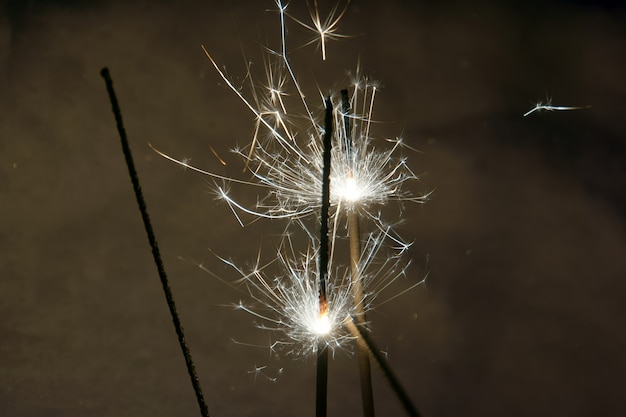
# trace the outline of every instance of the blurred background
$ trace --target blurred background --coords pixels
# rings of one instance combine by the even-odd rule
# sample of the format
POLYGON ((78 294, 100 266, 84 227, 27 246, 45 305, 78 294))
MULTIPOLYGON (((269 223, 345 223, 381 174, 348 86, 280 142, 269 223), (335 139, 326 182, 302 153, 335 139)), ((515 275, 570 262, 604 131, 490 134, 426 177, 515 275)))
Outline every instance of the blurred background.
MULTIPOLYGON (((274 1, 4 1, 0 17, 0 409, 5 416, 175 416, 200 415, 137 209, 100 69, 106 65, 111 70, 148 207, 211 416, 314 415, 315 360, 269 353, 272 335, 254 328, 254 317, 228 307, 243 296, 199 269, 199 262, 230 281, 239 277, 218 262, 211 250, 246 266, 259 254, 273 256, 273 240, 285 227, 280 221, 258 221, 242 229, 224 203, 215 200, 205 178, 160 158, 147 143, 199 167, 241 177, 242 162, 227 150, 250 143, 255 118, 223 82, 199 48, 202 43, 237 82, 244 80, 247 61, 259 80, 262 76, 262 46, 279 47, 280 25, 274 1), (229 163, 221 168, 210 147, 229 163)), ((607 2, 525 2, 520 8, 487 2, 353 1, 341 21, 338 32, 354 36, 330 43, 326 62, 315 45, 303 46, 313 37, 292 21, 287 22, 291 63, 316 106, 318 93, 340 90, 359 61, 364 74, 381 82, 374 112, 376 138, 400 136, 419 152, 407 152, 410 166, 423 180, 416 191, 434 190, 426 205, 405 204, 399 234, 413 243, 407 279, 391 288, 398 293, 428 275, 426 283, 369 313, 374 337, 424 416, 624 415, 623 379, 626 372, 626 227, 626 123, 626 10, 607 2), (549 97, 556 106, 593 106, 584 110, 522 114, 549 97)), ((329 374, 329 416, 361 414, 356 362, 348 350, 332 357, 329 374)), ((379 415, 403 415, 397 401, 374 366, 375 402, 379 415)), ((299 19, 308 20, 306 2, 293 0, 287 10, 299 19)), ((236 198, 254 203, 256 192, 233 186, 236 198)), ((335 4, 320 1, 323 16, 335 4)))

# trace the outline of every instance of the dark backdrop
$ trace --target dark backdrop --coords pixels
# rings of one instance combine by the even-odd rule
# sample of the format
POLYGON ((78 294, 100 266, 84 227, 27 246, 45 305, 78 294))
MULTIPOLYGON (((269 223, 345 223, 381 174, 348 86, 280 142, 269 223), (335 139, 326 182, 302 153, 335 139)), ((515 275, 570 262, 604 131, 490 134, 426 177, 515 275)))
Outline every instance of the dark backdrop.
MULTIPOLYGON (((243 53, 260 68, 260 44, 277 45, 279 27, 274 2, 193 2, 18 1, 5 3, 0 18, 0 411, 5 416, 175 416, 199 414, 133 196, 100 71, 106 65, 112 72, 148 205, 211 416, 313 415, 315 359, 269 354, 267 346, 271 335, 253 328, 253 317, 227 307, 243 296, 195 267, 200 262, 230 280, 237 277, 218 263, 211 250, 244 264, 272 251, 272 236, 284 228, 281 222, 259 221, 242 230, 225 205, 215 200, 203 178, 156 156, 147 143, 207 169, 217 166, 210 145, 239 173, 241 164, 227 149, 250 142, 254 117, 223 84, 199 48, 202 43, 239 80, 245 73, 243 53)), ((314 46, 299 48, 309 37, 289 21, 293 64, 307 88, 340 89, 359 58, 364 72, 383 83, 374 110, 380 137, 400 135, 422 153, 408 153, 411 167, 433 193, 427 205, 406 205, 399 233, 413 242, 407 280, 393 287, 397 293, 429 273, 426 284, 371 312, 373 334, 424 416, 624 415, 623 380, 626 371, 625 196, 626 11, 609 3, 526 2, 520 8, 494 4, 354 0, 339 29, 356 37, 329 44, 329 61, 322 63, 314 46), (521 115, 549 95, 556 105, 592 105, 588 110, 521 115)), ((330 363, 329 416, 360 414, 355 362, 349 353, 338 352, 330 363)), ((380 415, 400 415, 402 410, 375 368, 376 404, 380 415)), ((288 10, 306 18, 303 2, 293 1, 288 10)), ((255 202, 248 190, 232 188, 240 200, 255 202)))

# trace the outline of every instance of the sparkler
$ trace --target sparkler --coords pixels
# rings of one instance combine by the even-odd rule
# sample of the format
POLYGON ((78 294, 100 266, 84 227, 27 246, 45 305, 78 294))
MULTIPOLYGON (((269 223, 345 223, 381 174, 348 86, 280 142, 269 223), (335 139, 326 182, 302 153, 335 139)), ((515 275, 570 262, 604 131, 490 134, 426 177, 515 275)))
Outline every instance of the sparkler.
MULTIPOLYGON (((348 210, 348 224, 350 248, 350 262, 351 280, 353 285, 353 289, 355 316, 358 323, 365 324, 366 318, 363 306, 363 301, 364 295, 360 275, 358 260, 361 253, 359 216, 355 210, 348 210)), ((363 411, 365 417, 374 417, 374 406, 369 357, 367 346, 363 342, 363 338, 357 338, 357 354, 359 370, 363 411)), ((350 104, 347 90, 341 90, 342 102, 342 107, 344 122, 344 130, 347 142, 347 153, 352 154, 354 145, 351 134, 352 130, 351 121, 349 117, 350 108, 350 104)), ((350 171, 348 179, 353 179, 353 175, 350 171)), ((352 197, 353 193, 347 194, 352 197)))
MULTIPOLYGON (((312 243, 305 253, 296 253, 289 234, 284 236, 273 260, 261 265, 260 254, 255 265, 249 270, 245 270, 231 260, 224 258, 219 259, 238 273, 241 278, 230 284, 245 294, 246 301, 241 301, 233 306, 257 318, 257 327, 277 335, 269 349, 297 356, 303 356, 351 349, 351 341, 358 340, 374 356, 392 385, 393 389, 406 407, 407 397, 390 368, 371 340, 361 335, 368 327, 367 322, 357 324, 361 333, 355 331, 352 317, 356 316, 356 305, 361 304, 363 314, 401 295, 397 293, 385 300, 378 300, 393 282, 404 275, 407 267, 400 257, 386 256, 383 232, 371 234, 363 244, 357 266, 363 286, 369 290, 360 301, 354 299, 354 282, 349 266, 329 264, 329 275, 332 279, 327 282, 326 314, 320 314, 321 258, 315 237, 309 236, 312 243), (280 274, 272 276, 269 271, 275 262, 280 274)), ((422 282, 417 282, 404 291, 409 291, 422 282)), ((213 272, 200 265, 203 270, 215 276, 213 272)))
MULTIPOLYGON (((351 341, 355 339, 344 327, 344 320, 348 315, 355 316, 354 286, 349 267, 329 260, 326 293, 327 315, 320 314, 320 273, 319 238, 309 233, 309 247, 303 252, 298 252, 294 247, 290 234, 283 234, 272 260, 263 263, 261 253, 252 267, 244 268, 233 260, 216 254, 219 260, 233 270, 240 278, 230 282, 202 264, 196 266, 241 293, 243 299, 232 305, 235 309, 243 311, 254 317, 256 327, 274 335, 269 349, 296 357, 305 357, 317 353, 320 345, 324 345, 332 351, 351 351, 351 341)), ((387 253, 383 231, 368 235, 363 243, 358 262, 362 286, 368 289, 360 300, 364 313, 385 304, 420 285, 423 281, 415 282, 398 294, 389 289, 393 282, 405 277, 408 264, 402 257, 387 253)), ((330 240, 330 252, 337 242, 330 240)))
POLYGON ((312 242, 319 242, 319 250, 309 248, 305 254, 296 254, 288 234, 284 236, 276 257, 283 273, 273 278, 268 278, 266 269, 271 263, 246 272, 230 260, 219 258, 241 275, 235 285, 253 300, 252 304, 240 302, 236 307, 254 316, 259 327, 282 334, 270 346, 297 355, 318 354, 317 416, 326 414, 326 387, 328 350, 343 348, 348 340, 357 340, 360 363, 364 414, 372 417, 374 412, 367 346, 362 338, 346 330, 345 317, 354 317, 360 327, 367 326, 366 314, 378 296, 397 278, 404 274, 405 268, 398 257, 411 245, 402 241, 387 223, 382 221, 379 209, 391 201, 423 203, 429 194, 414 195, 407 185, 420 179, 409 167, 401 151, 410 148, 399 138, 385 139, 382 146, 376 145, 372 133, 374 104, 379 85, 360 75, 359 68, 351 81, 351 91, 342 90, 340 105, 334 105, 335 96, 326 97, 319 91, 325 114, 323 127, 317 122, 318 106, 309 104, 287 56, 285 15, 318 34, 323 60, 326 60, 326 40, 338 39, 337 26, 346 11, 349 0, 341 11, 337 5, 322 24, 316 0, 309 12, 313 25, 306 24, 286 12, 287 6, 276 0, 281 24, 281 51, 267 49, 264 58, 265 84, 256 84, 249 65, 246 77, 249 93, 235 85, 204 46, 203 51, 221 78, 254 116, 254 131, 250 146, 233 150, 243 159, 245 168, 253 177, 249 180, 235 179, 195 167, 155 149, 158 154, 185 167, 213 178, 218 196, 228 204, 239 223, 243 226, 241 212, 259 218, 284 219, 301 226, 312 242), (245 207, 231 196, 226 185, 232 182, 266 190, 254 208, 245 207), (350 267, 334 266, 333 256, 339 233, 339 224, 347 222, 350 245, 350 267), (319 213, 321 220, 320 237, 313 236, 305 226, 304 219, 319 213), (361 242, 359 218, 371 220, 375 226, 361 242), (397 245, 397 253, 380 255, 384 243, 389 238, 397 245), (295 101, 301 110, 292 111, 288 104, 295 101))
MULTIPOLYGON (((291 355, 304 356, 318 352, 321 346, 328 347, 333 350, 344 347, 349 337, 341 325, 346 314, 350 314, 352 300, 350 284, 345 273, 339 279, 328 284, 322 310, 321 303, 321 282, 319 258, 319 251, 310 248, 303 254, 296 253, 290 239, 286 238, 277 251, 276 257, 281 273, 273 277, 268 276, 268 270, 272 262, 256 266, 250 271, 245 271, 233 262, 224 258, 219 258, 239 273, 242 277, 233 284, 246 294, 246 298, 252 302, 239 301, 234 307, 252 315, 258 320, 257 327, 277 334, 276 339, 269 347, 273 350, 279 350, 291 355)), ((335 272, 341 275, 341 268, 335 272)))
MULTIPOLYGON (((375 147, 371 132, 373 121, 372 116, 378 85, 360 74, 358 68, 352 80, 352 91, 344 90, 341 95, 341 105, 333 106, 331 97, 324 104, 335 130, 327 139, 334 150, 326 155, 320 138, 327 129, 319 124, 287 57, 285 15, 288 6, 277 0, 281 29, 281 52, 269 50, 265 62, 265 85, 255 84, 250 69, 247 75, 251 99, 233 83, 204 46, 203 51, 224 82, 239 98, 255 117, 254 133, 249 149, 236 149, 252 176, 251 181, 231 178, 198 168, 155 149, 158 154, 184 167, 214 178, 218 196, 228 204, 240 224, 245 225, 239 213, 246 213, 260 218, 287 219, 303 226, 302 219, 321 211, 320 191, 323 187, 325 166, 331 167, 328 194, 330 204, 328 213, 321 216, 329 219, 332 233, 329 261, 331 265, 340 221, 347 218, 350 225, 352 280, 350 284, 331 284, 332 292, 328 292, 321 271, 319 277, 319 287, 299 282, 295 277, 310 276, 309 266, 302 265, 299 269, 289 262, 283 262, 283 267, 290 271, 284 285, 275 281, 274 286, 257 272, 241 275, 247 282, 252 297, 262 305, 261 298, 277 318, 261 314, 241 304, 240 308, 280 328, 284 326, 288 341, 282 342, 296 350, 294 344, 301 345, 300 352, 316 351, 320 335, 324 334, 331 346, 339 346, 345 338, 332 336, 338 332, 337 313, 345 317, 347 296, 343 291, 349 287, 354 308, 350 310, 361 324, 365 323, 365 314, 378 290, 388 284, 390 276, 384 272, 375 282, 383 286, 373 287, 373 281, 363 274, 385 238, 391 238, 400 254, 409 247, 381 219, 378 209, 390 201, 422 203, 429 194, 413 195, 406 183, 419 181, 418 177, 408 166, 406 158, 398 155, 402 149, 410 149, 400 138, 385 140, 386 147, 375 147), (235 183, 268 190, 253 209, 237 202, 220 183, 235 183), (367 244, 361 249, 358 217, 374 220, 375 230, 367 235, 367 244), (304 124, 300 129, 293 117, 297 110, 288 112, 286 100, 291 94, 299 104, 304 124), (310 291, 320 295, 314 312, 310 291), (306 132, 304 141, 297 133, 306 132), (290 93, 288 87, 295 89, 295 94, 290 93), (368 283, 367 294, 362 288, 368 283)), ((346 9, 337 14, 337 7, 323 26, 315 3, 311 17, 319 37, 333 39, 339 21, 346 9)), ((397 258, 392 255, 386 265, 396 264, 397 258)), ((326 43, 322 40, 324 56, 326 43)))
MULTIPOLYGON (((238 214, 245 213, 258 217, 298 219, 320 211, 319 193, 323 168, 323 149, 320 139, 323 129, 319 124, 294 73, 286 53, 285 18, 287 6, 277 1, 281 24, 281 52, 270 51, 265 63, 266 85, 255 84, 251 72, 247 73, 251 98, 232 82, 203 45, 203 51, 227 86, 235 93, 255 117, 254 135, 248 149, 234 149, 242 157, 253 178, 249 181, 227 178, 190 165, 158 151, 163 156, 186 167, 223 181, 233 181, 267 189, 267 194, 262 196, 255 207, 246 207, 240 204, 221 187, 216 185, 218 194, 229 206, 240 223, 244 223, 238 214), (295 115, 297 110, 288 111, 284 99, 291 94, 288 87, 294 88, 303 117, 297 118, 306 123, 296 123, 295 115), (303 131, 305 138, 298 137, 303 131)), ((399 138, 385 138, 383 146, 374 147, 374 139, 370 136, 375 98, 378 90, 376 83, 361 76, 358 69, 352 80, 353 89, 348 98, 353 107, 349 117, 339 104, 333 113, 336 129, 332 139, 333 148, 330 196, 332 222, 340 219, 336 214, 356 210, 360 215, 374 220, 380 229, 386 229, 377 210, 391 201, 422 203, 427 200, 428 193, 415 195, 408 189, 408 183, 419 181, 418 176, 409 168, 406 158, 399 154, 404 149, 411 149, 399 138)), ((339 20, 345 14, 345 8, 329 25, 334 31, 339 20)), ((392 233, 392 237, 405 250, 408 246, 392 233)), ((315 2, 315 12, 310 15, 319 21, 319 13, 315 2)))

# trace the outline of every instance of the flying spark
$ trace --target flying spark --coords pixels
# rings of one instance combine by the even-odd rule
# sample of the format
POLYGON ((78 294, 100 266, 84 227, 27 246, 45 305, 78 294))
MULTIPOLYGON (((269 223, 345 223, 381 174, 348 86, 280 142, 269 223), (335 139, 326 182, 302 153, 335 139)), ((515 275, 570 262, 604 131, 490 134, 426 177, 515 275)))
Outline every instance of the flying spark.
POLYGON ((551 103, 552 101, 549 97, 545 103, 541 102, 542 101, 537 102, 535 106, 524 114, 523 117, 529 116, 531 114, 535 112, 548 111, 561 111, 578 110, 591 108, 591 105, 583 106, 553 106, 551 103))
MULTIPOLYGON (((331 11, 325 20, 323 22, 320 16, 317 0, 314 0, 314 4, 313 8, 308 1, 309 10, 309 14, 313 27, 290 15, 292 19, 307 29, 316 33, 316 37, 307 44, 318 42, 322 53, 322 59, 326 61, 326 44, 328 40, 335 40, 349 36, 337 33, 337 27, 340 21, 346 12, 350 1, 346 1, 343 8, 339 13, 339 3, 335 4, 331 11)), ((280 1, 277 2, 280 6, 280 1)))

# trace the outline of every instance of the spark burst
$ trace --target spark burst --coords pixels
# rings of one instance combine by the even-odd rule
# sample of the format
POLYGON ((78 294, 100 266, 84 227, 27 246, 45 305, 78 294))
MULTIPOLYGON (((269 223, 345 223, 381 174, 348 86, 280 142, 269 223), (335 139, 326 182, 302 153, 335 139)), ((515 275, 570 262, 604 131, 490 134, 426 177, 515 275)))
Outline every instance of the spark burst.
MULTIPOLYGON (((317 351, 320 341, 332 350, 350 349, 351 344, 347 342, 355 338, 344 326, 346 318, 355 314, 353 287, 349 269, 344 265, 329 265, 329 278, 327 286, 328 308, 326 315, 320 315, 319 296, 319 257, 315 238, 310 236, 311 245, 305 253, 299 253, 294 249, 290 236, 285 235, 272 261, 262 264, 259 257, 253 267, 245 269, 232 260, 217 256, 221 261, 237 272, 240 278, 234 282, 228 284, 244 294, 245 298, 232 306, 255 317, 257 327, 276 335, 270 349, 297 356, 306 356, 317 351)), ((362 304, 365 312, 390 301, 421 284, 417 282, 400 293, 393 293, 389 287, 398 278, 404 277, 407 266, 400 257, 380 253, 385 251, 383 233, 368 235, 358 264, 359 270, 363 271, 361 278, 368 291, 363 297, 362 304), (388 298, 380 300, 386 294, 392 294, 388 298)), ((224 282, 222 278, 200 264, 200 268, 224 282)))
MULTIPOLYGON (((350 100, 353 108, 359 105, 359 100, 363 101, 364 113, 350 114, 348 118, 352 135, 348 134, 343 121, 345 115, 338 104, 334 107, 334 125, 340 127, 333 137, 333 147, 331 177, 331 204, 336 212, 355 210, 366 217, 377 218, 377 213, 371 210, 383 206, 389 201, 414 202, 424 202, 428 195, 413 195, 407 186, 407 182, 418 180, 418 176, 409 168, 405 157, 398 156, 399 151, 407 146, 399 139, 386 139, 383 147, 376 149, 373 144, 374 140, 370 135, 371 117, 377 86, 366 79, 354 81, 354 89, 350 100)), ((249 156, 239 149, 239 154, 246 159, 248 165, 256 168, 252 172, 257 181, 272 190, 255 208, 255 215, 272 218, 288 216, 298 218, 317 212, 320 207, 319 191, 321 187, 323 163, 322 155, 323 149, 320 139, 321 127, 314 123, 307 130, 308 136, 302 145, 300 140, 283 141, 279 130, 273 128, 269 133, 274 140, 267 143, 257 143, 255 151, 249 156), (282 152, 275 149, 277 143, 282 147, 282 152)), ((287 129, 285 136, 289 138, 296 136, 287 129)))
MULTIPOLYGON (((333 105, 333 124, 330 201, 331 239, 327 315, 320 313, 318 258, 316 250, 310 249, 304 254, 296 254, 286 233, 276 259, 282 272, 270 278, 266 272, 271 263, 247 271, 225 258, 219 258, 242 276, 237 282, 251 299, 251 303, 241 301, 236 307, 256 317, 260 328, 281 334, 272 345, 272 349, 285 348, 289 353, 304 355, 317 351, 320 340, 333 350, 345 346, 345 341, 353 339, 343 325, 346 318, 355 314, 355 305, 363 305, 363 313, 372 309, 377 298, 395 280, 404 274, 406 266, 401 263, 399 255, 411 245, 401 240, 381 218, 379 210, 390 201, 422 203, 429 194, 414 195, 409 189, 408 182, 416 182, 420 179, 409 167, 401 151, 410 148, 398 138, 376 142, 372 135, 374 103, 379 89, 377 83, 361 75, 359 68, 351 79, 351 91, 346 94, 348 105, 333 105), (373 231, 366 235, 357 267, 364 291, 361 300, 355 300, 349 267, 338 265, 333 261, 339 225, 350 211, 373 221, 376 226, 373 231), (390 238, 399 245, 395 253, 380 253, 385 241, 390 238)), ((254 116, 254 130, 250 146, 233 151, 241 156, 253 179, 242 180, 224 176, 190 165, 187 160, 179 160, 153 148, 160 155, 185 167, 213 178, 217 195, 228 204, 239 223, 243 226, 242 212, 257 218, 284 219, 301 226, 312 242, 319 241, 308 230, 304 223, 304 218, 320 212, 323 163, 322 137, 324 129, 318 121, 324 109, 324 94, 319 90, 320 103, 310 106, 287 56, 285 16, 289 16, 301 25, 317 33, 325 60, 327 41, 341 36, 335 30, 346 9, 334 8, 323 24, 315 1, 314 8, 309 10, 313 25, 308 25, 286 13, 287 6, 278 0, 276 4, 280 15, 281 47, 279 52, 268 48, 264 57, 265 81, 257 83, 249 64, 246 76, 248 93, 234 83, 203 45, 203 51, 221 78, 254 116), (242 205, 231 196, 228 190, 231 182, 267 190, 253 208, 242 205), (288 104, 295 104, 299 109, 292 110, 288 104)), ((406 290, 419 286, 422 280, 406 290)))
MULTIPOLYGON (((248 82, 249 98, 230 79, 207 50, 203 47, 204 52, 222 79, 254 115, 255 125, 251 144, 246 148, 233 150, 245 160, 245 166, 253 176, 252 180, 235 180, 195 167, 157 151, 161 155, 184 166, 224 182, 236 182, 267 189, 267 193, 260 197, 255 207, 247 207, 241 204, 227 192, 226 188, 216 183, 217 195, 227 203, 240 223, 244 224, 241 214, 246 213, 255 217, 298 219, 319 211, 323 161, 321 136, 324 128, 317 122, 324 107, 322 91, 318 92, 321 99, 313 111, 293 70, 286 52, 285 24, 286 6, 277 1, 281 24, 281 53, 267 48, 268 54, 264 57, 265 83, 256 83, 250 70, 245 77, 248 82), (286 99, 294 97, 301 110, 287 110, 286 99)), ((357 67, 356 75, 351 77, 352 88, 348 98, 350 114, 345 113, 342 106, 334 103, 334 126, 330 200, 334 222, 340 219, 339 213, 354 210, 371 219, 382 229, 387 228, 380 219, 378 210, 390 201, 422 203, 429 197, 428 192, 417 195, 410 191, 408 183, 419 183, 419 178, 410 168, 401 152, 407 149, 415 151, 405 144, 401 138, 388 138, 376 141, 370 134, 374 121, 372 117, 378 87, 377 83, 361 75, 357 67)), ((334 31, 339 20, 345 14, 345 8, 329 25, 334 31)), ((314 21, 320 21, 316 3, 311 16, 314 21)), ((402 248, 406 249, 407 245, 394 236, 402 248)), ((319 36, 323 38, 323 31, 319 31, 319 36)))

